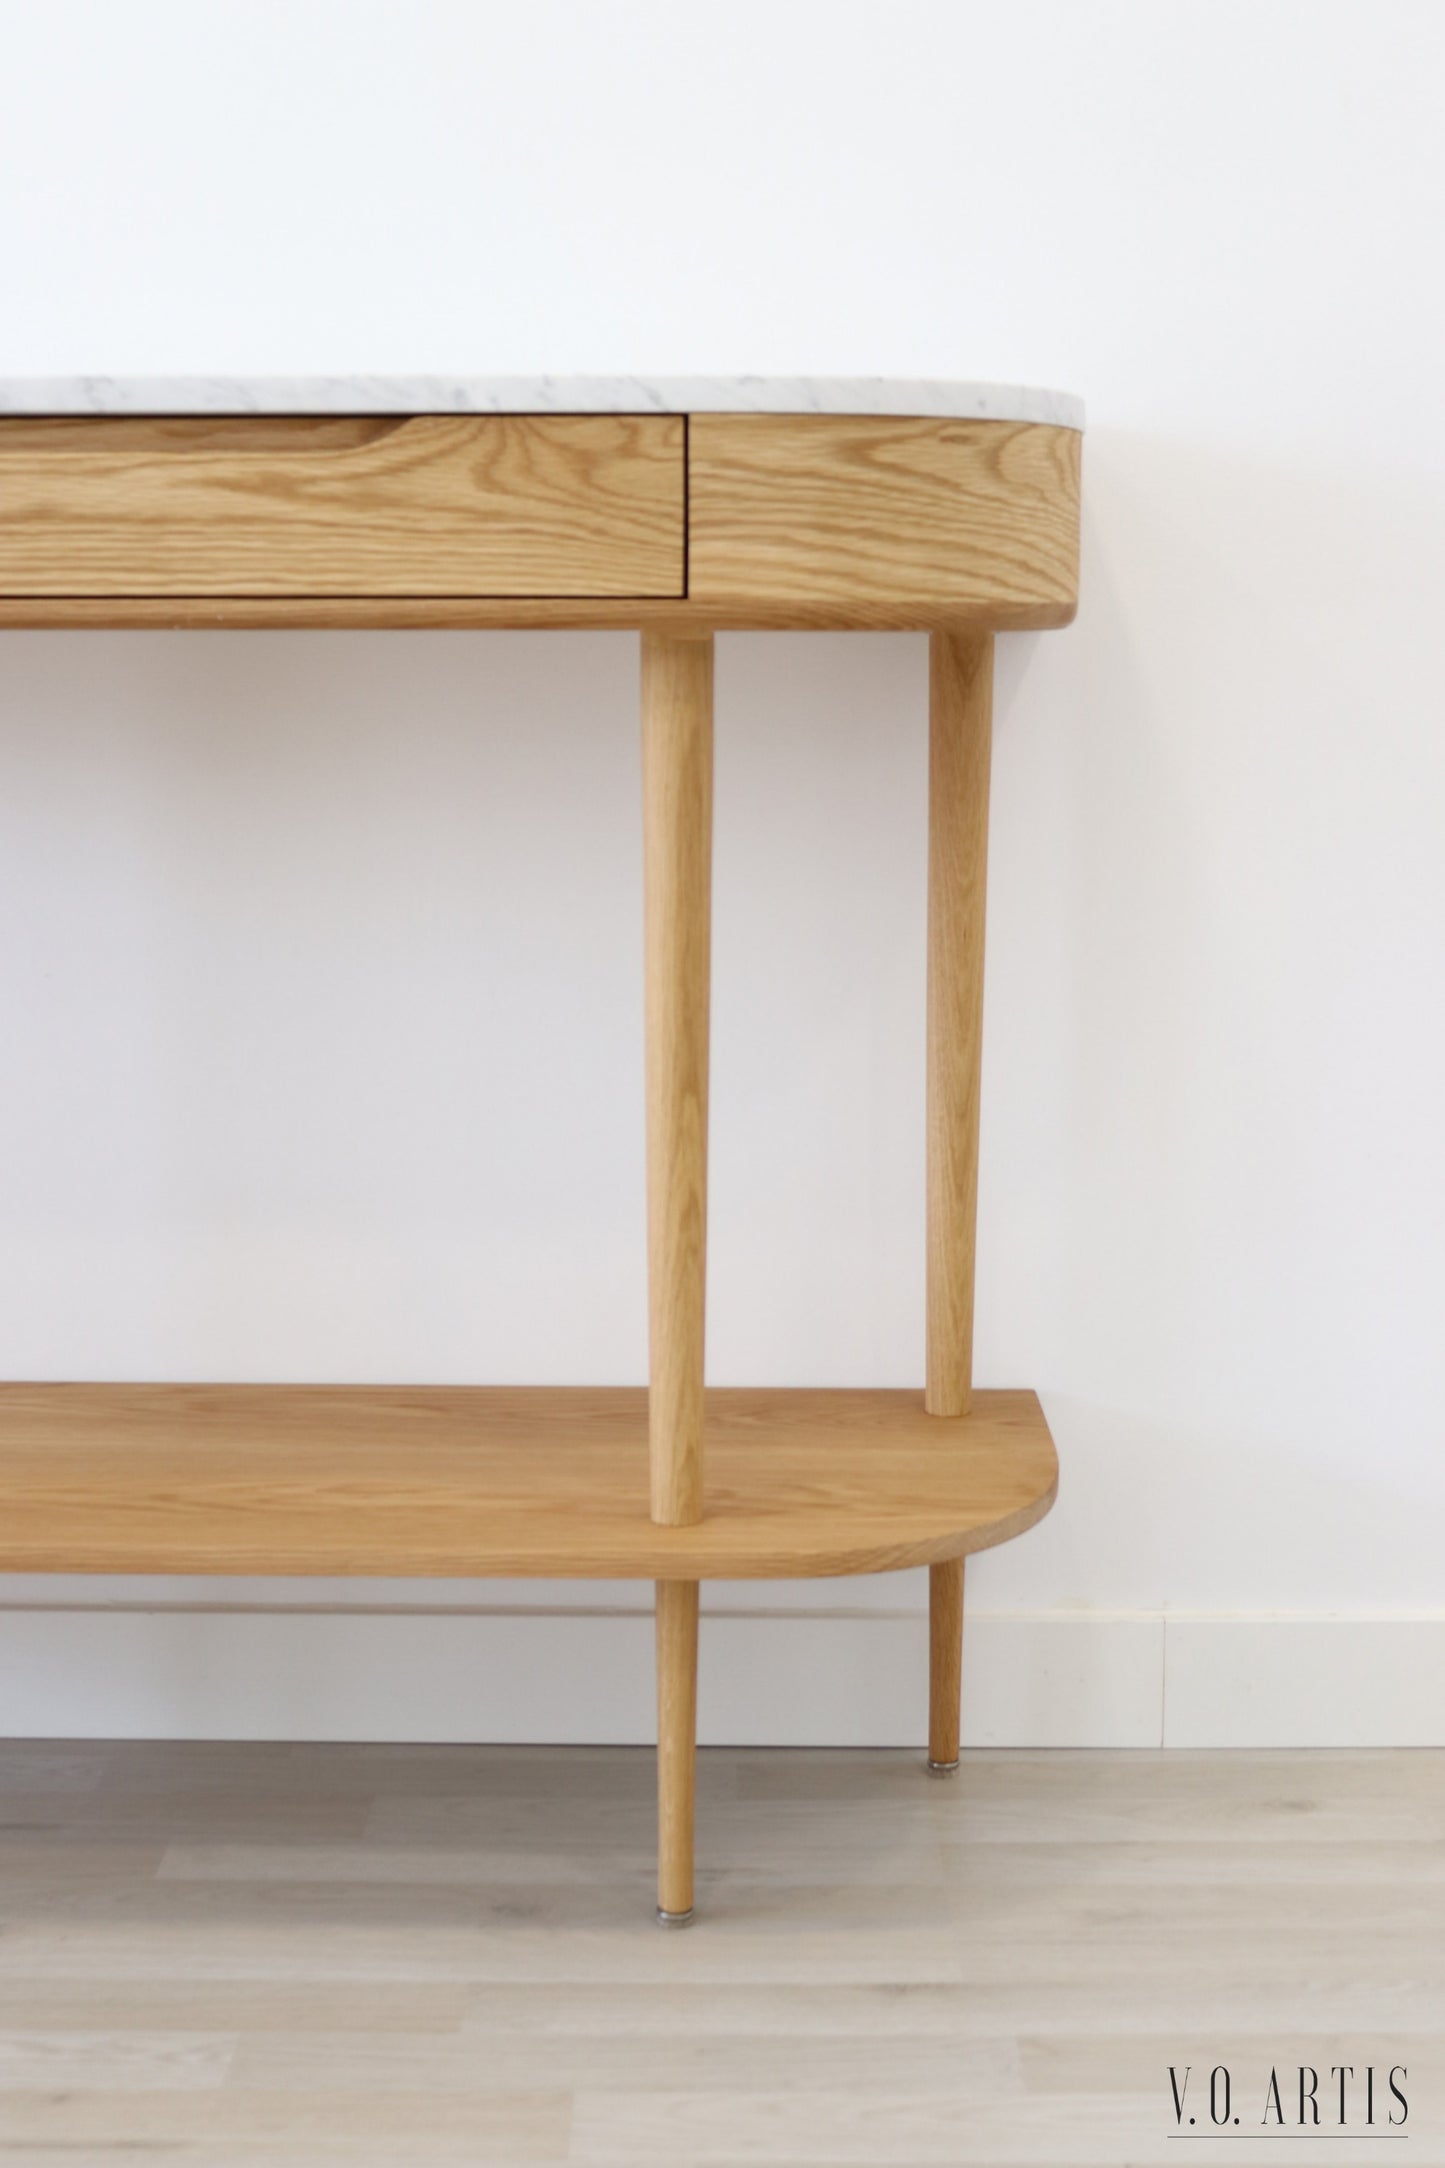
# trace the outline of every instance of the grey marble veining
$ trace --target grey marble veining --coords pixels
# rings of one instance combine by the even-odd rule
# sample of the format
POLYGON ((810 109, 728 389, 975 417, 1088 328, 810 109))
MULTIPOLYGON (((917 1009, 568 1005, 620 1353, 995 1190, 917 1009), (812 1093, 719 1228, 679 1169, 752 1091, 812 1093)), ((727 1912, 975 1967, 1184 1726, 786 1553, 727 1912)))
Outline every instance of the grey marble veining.
POLYGON ((1083 401, 1066 393, 1008 385, 873 377, 473 377, 340 375, 312 377, 131 377, 94 375, 44 378, 0 377, 0 415, 141 415, 509 413, 801 413, 994 419, 1054 424, 1082 430, 1083 401))

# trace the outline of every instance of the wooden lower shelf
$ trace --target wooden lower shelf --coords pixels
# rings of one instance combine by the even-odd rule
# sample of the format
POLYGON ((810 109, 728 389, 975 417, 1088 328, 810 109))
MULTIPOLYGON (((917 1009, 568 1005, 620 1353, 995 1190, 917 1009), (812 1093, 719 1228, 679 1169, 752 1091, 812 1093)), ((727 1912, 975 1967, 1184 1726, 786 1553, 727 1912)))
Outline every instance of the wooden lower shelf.
POLYGON ((39 1572, 726 1578, 840 1575, 905 1567, 968 1554, 1022 1533, 1050 1508, 1058 1481, 1055 1451, 1036 1396, 1028 1391, 980 1392, 967 1418, 930 1418, 917 1394, 896 1391, 720 1390, 707 1394, 705 1514, 695 1527, 661 1528, 648 1519, 647 1396, 643 1389, 570 1389, 31 1384, 0 1386, 0 1571, 39 1572))

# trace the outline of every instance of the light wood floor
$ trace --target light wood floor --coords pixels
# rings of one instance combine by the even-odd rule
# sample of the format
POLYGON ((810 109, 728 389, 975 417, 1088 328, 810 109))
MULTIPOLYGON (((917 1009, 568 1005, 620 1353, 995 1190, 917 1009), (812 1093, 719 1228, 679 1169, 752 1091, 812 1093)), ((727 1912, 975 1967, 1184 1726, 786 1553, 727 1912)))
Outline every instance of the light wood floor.
POLYGON ((1242 2130, 1199 2153, 1233 2168, 1259 2160, 1445 2163, 1445 1753, 972 1753, 955 1781, 929 1781, 914 1754, 711 1751, 700 1756, 698 1925, 672 1934, 653 1925, 653 1756, 630 1750, 0 1744, 0 2164, 162 2163, 167 2168, 428 2168, 431 2163, 745 2164, 1178 2163, 1168 2065, 1231 2065, 1242 2130), (1396 2142, 1252 2138, 1270 2066, 1408 2066, 1409 2151, 1396 2142))

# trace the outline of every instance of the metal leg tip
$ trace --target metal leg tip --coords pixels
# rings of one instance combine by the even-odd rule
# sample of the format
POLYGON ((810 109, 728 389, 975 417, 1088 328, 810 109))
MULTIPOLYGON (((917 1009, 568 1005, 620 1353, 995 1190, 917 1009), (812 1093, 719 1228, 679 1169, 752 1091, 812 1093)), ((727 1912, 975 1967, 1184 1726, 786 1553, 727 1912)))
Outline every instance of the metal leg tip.
POLYGON ((659 1905, 656 1912, 657 1925, 666 1928, 684 1928, 692 1923, 694 1914, 692 1906, 684 1911, 669 1911, 659 1905))
POLYGON ((949 1777, 957 1774, 960 1764, 956 1757, 953 1761, 942 1762, 929 1759, 926 1765, 929 1775, 936 1777, 949 1777))

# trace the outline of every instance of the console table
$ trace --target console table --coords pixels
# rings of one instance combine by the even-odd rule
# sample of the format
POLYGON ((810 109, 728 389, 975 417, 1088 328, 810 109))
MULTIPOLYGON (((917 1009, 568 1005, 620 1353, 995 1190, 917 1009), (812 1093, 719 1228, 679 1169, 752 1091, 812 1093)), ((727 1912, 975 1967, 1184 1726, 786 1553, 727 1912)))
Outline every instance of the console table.
POLYGON ((1076 607, 1081 411, 1072 399, 1006 387, 869 380, 77 380, 0 383, 0 627, 625 627, 640 631, 644 802, 649 1385, 644 1389, 302 1387, 16 1383, 0 1386, 0 1570, 12 1572, 644 1577, 656 1583, 660 1920, 691 1918, 699 1581, 930 1568, 929 1768, 957 1767, 964 1559, 1037 1523, 1056 1493, 1056 1454, 1033 1392, 972 1390, 971 1357, 993 632, 1065 625, 1076 607), (921 1391, 704 1389, 713 634, 727 628, 906 628, 931 635, 928 881, 926 1383, 921 1391))

